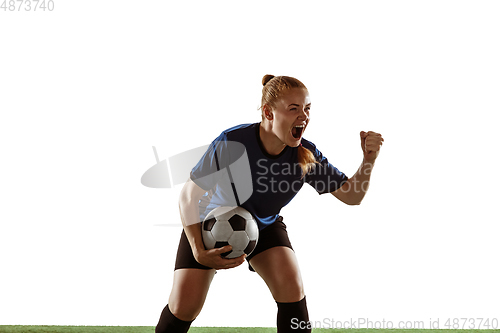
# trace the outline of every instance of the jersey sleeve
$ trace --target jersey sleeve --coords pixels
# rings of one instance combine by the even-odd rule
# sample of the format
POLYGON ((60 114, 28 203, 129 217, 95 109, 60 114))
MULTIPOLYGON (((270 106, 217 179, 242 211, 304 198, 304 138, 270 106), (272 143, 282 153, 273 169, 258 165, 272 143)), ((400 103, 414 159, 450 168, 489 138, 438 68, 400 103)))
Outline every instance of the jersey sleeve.
POLYGON ((226 171, 227 161, 226 150, 227 142, 226 137, 223 132, 211 143, 204 154, 194 168, 190 171, 190 179, 200 187, 205 190, 208 191, 214 188, 223 177, 226 171))
POLYGON ((308 147, 313 153, 316 159, 319 163, 308 172, 305 177, 305 182, 312 186, 320 195, 333 192, 341 187, 348 179, 346 175, 331 164, 328 160, 315 146, 311 144, 310 148, 308 147))

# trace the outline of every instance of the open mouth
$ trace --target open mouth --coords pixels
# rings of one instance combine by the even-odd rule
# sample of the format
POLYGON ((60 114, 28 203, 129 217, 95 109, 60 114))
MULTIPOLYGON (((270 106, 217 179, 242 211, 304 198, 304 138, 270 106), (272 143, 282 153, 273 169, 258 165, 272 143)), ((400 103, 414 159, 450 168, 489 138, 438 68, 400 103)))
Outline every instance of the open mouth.
POLYGON ((296 139, 300 139, 303 132, 305 128, 305 126, 303 125, 296 125, 298 126, 294 126, 291 131, 292 136, 296 139))

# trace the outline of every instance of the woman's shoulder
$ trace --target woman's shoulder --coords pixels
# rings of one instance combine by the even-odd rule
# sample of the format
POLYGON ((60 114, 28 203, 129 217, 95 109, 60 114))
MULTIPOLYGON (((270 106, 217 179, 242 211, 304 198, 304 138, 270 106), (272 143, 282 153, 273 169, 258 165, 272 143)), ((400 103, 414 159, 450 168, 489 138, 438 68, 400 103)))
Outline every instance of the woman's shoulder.
POLYGON ((221 132, 219 137, 220 139, 229 140, 233 140, 240 141, 237 139, 242 139, 249 136, 251 134, 255 132, 256 128, 256 126, 260 123, 249 123, 245 124, 242 124, 231 127, 226 129, 221 132))
POLYGON ((242 124, 234 126, 224 130, 223 133, 227 133, 225 134, 236 132, 246 131, 252 129, 256 128, 254 127, 259 123, 248 123, 246 124, 242 124))

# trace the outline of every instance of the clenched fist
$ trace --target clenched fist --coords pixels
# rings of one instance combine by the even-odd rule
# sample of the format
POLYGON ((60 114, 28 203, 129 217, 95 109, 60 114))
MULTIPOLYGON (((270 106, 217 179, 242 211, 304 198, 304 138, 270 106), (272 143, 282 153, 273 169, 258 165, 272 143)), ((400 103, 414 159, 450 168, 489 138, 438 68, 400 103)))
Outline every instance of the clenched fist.
POLYGON ((361 146, 363 151, 365 162, 373 163, 377 158, 384 140, 381 134, 371 131, 367 132, 361 131, 360 134, 361 142, 361 146))

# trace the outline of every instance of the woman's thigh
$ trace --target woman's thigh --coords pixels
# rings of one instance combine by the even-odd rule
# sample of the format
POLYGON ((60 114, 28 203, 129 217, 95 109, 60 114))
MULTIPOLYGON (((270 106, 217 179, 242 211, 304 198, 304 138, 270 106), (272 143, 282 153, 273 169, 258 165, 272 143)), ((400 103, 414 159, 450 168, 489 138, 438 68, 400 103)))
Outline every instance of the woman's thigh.
POLYGON ((261 276, 268 286, 275 300, 275 301, 284 303, 301 301, 304 296, 304 291, 302 279, 296 256, 294 252, 290 247, 279 246, 268 249, 252 258, 250 263, 254 270, 261 276))
POLYGON ((173 315, 182 320, 186 321, 190 321, 195 319, 201 311, 204 303, 211 283, 215 274, 215 269, 206 270, 204 269, 186 268, 188 269, 178 269, 174 271, 174 278, 172 290, 169 299, 169 308, 173 315))

